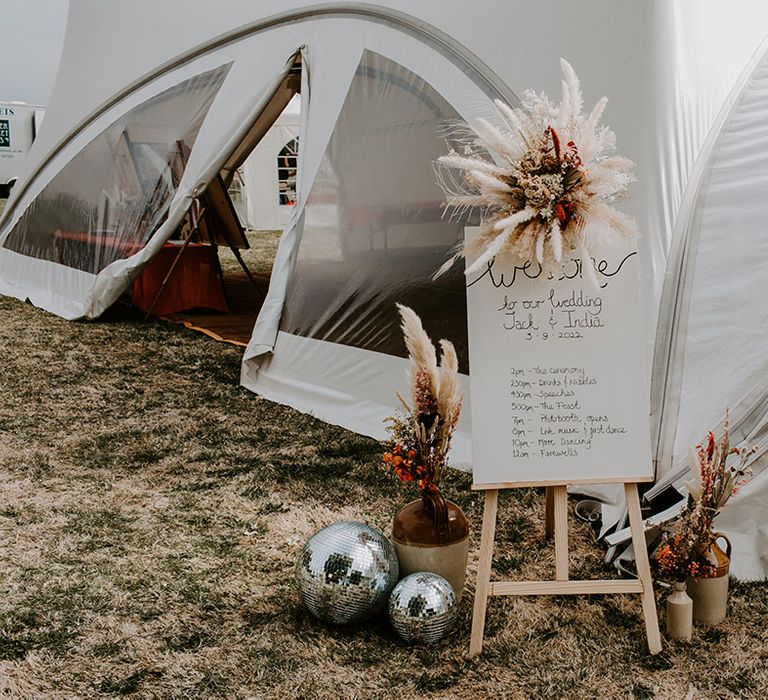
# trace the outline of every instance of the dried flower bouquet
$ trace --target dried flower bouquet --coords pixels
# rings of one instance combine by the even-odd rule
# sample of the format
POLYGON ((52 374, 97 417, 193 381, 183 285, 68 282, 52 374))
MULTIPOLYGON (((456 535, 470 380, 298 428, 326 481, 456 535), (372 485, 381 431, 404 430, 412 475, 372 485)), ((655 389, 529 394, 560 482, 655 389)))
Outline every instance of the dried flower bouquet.
MULTIPOLYGON (((437 173, 449 206, 459 211, 478 207, 484 212, 480 232, 473 246, 478 256, 466 272, 479 271, 496 256, 503 253, 515 264, 538 264, 546 271, 556 270, 565 254, 581 258, 583 274, 595 281, 593 249, 601 241, 615 238, 632 239, 638 234, 634 221, 610 205, 627 195, 628 185, 635 180, 630 172, 634 165, 628 158, 609 154, 615 149, 615 133, 599 123, 608 100, 604 96, 588 115, 582 113, 583 101, 579 80, 568 62, 561 59, 563 75, 561 104, 555 106, 546 96, 529 90, 524 95, 521 108, 513 108, 499 100, 494 102, 505 126, 500 130, 483 118, 462 128, 466 151, 462 154, 453 152, 438 159, 437 173)), ((463 249, 439 270, 443 273, 464 253, 463 249)))
POLYGON ((463 398, 458 385, 458 361, 453 344, 445 339, 440 341, 442 356, 438 366, 436 349, 424 330, 419 316, 409 307, 398 304, 404 337, 409 354, 409 368, 410 400, 397 393, 405 413, 387 419, 391 441, 383 457, 385 464, 402 482, 414 482, 423 494, 438 493, 443 478, 452 436, 459 419, 463 398))
POLYGON ((714 521, 732 495, 736 493, 749 474, 747 464, 757 448, 745 449, 730 446, 729 420, 726 414, 722 436, 719 443, 712 432, 708 433, 703 443, 691 449, 691 466, 693 477, 687 484, 689 494, 686 506, 670 531, 664 533, 662 542, 653 555, 659 577, 674 581, 683 581, 689 576, 709 576, 713 574, 713 565, 705 556, 708 549, 715 542, 714 521), (736 464, 726 464, 732 455, 738 457, 736 464))

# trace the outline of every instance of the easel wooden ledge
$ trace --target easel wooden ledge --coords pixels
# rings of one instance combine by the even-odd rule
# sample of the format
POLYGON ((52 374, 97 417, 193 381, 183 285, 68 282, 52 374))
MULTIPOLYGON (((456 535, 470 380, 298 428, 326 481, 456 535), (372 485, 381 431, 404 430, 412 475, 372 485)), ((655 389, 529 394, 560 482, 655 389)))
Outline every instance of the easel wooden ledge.
POLYGON ((601 478, 598 483, 623 483, 625 494, 639 580, 569 580, 567 509, 567 485, 597 483, 595 479, 574 480, 568 483, 545 481, 472 485, 472 490, 485 490, 484 508, 469 654, 471 658, 482 651, 487 604, 489 596, 514 595, 575 595, 598 594, 640 594, 649 650, 654 655, 662 649, 651 574, 643 527, 637 483, 653 480, 649 477, 628 481, 624 478, 601 478), (490 582, 497 515, 499 490, 511 488, 529 488, 546 486, 547 502, 545 517, 545 538, 555 537, 555 581, 516 581, 490 582))

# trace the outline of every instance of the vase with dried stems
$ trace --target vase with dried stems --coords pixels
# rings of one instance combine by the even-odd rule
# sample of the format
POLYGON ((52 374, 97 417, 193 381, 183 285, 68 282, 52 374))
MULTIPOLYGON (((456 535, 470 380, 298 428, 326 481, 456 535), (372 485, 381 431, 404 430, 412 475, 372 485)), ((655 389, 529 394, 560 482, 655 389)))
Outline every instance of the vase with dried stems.
POLYGON ((463 398, 458 385, 458 361, 453 344, 446 340, 439 341, 442 353, 438 364, 436 348, 424 330, 419 316, 410 308, 398 304, 409 360, 408 377, 411 396, 407 398, 397 394, 403 409, 398 414, 387 419, 390 440, 383 457, 385 467, 400 481, 414 484, 420 492, 420 498, 403 507, 394 517, 392 535, 400 563, 401 575, 425 571, 439 574, 451 582, 458 599, 463 592, 469 543, 469 527, 467 519, 458 505, 445 499, 441 492, 452 437, 459 419, 463 398))
POLYGON ((747 449, 730 446, 729 415, 725 416, 722 438, 718 442, 711 431, 702 442, 691 449, 691 467, 693 478, 687 483, 688 497, 684 510, 668 531, 663 534, 662 541, 654 556, 658 574, 686 582, 687 593, 691 598, 693 620, 708 625, 718 624, 726 617, 731 543, 725 535, 714 530, 714 520, 747 477, 749 472, 747 464, 757 448, 747 449), (725 551, 718 544, 719 540, 726 543, 725 551))

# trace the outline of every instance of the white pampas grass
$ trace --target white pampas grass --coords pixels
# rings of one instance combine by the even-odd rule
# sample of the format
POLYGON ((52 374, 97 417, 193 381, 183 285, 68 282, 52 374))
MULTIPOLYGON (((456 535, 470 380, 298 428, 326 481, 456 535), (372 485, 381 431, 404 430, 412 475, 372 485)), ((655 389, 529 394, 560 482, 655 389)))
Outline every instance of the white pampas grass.
POLYGON ((439 366, 435 347, 424 329, 420 318, 413 309, 398 303, 397 307, 401 318, 401 327, 409 357, 409 380, 414 398, 413 408, 417 409, 418 403, 415 397, 417 387, 426 375, 429 380, 429 388, 436 401, 436 407, 440 415, 446 417, 450 415, 456 402, 460 399, 458 384, 458 360, 453 343, 444 339, 439 341, 442 352, 439 366))
POLYGON ((527 143, 525 130, 523 125, 517 112, 508 105, 500 100, 496 99, 494 102, 495 107, 500 114, 506 121, 513 133, 527 143))
POLYGON ((455 404, 461 400, 458 383, 458 360, 453 343, 442 338, 439 342, 442 352, 440 363, 438 397, 438 411, 440 415, 449 418, 452 414, 455 404))
POLYGON ((509 140, 508 135, 500 131, 484 118, 478 118, 475 124, 474 129, 480 141, 490 149, 509 161, 514 160, 517 153, 515 143, 509 140))
POLYGON ((530 220, 537 214, 536 210, 532 208, 526 208, 507 217, 499 220, 494 223, 493 228, 497 230, 504 230, 513 227, 530 220))
POLYGON ((401 325, 407 350, 409 354, 409 383, 412 389, 412 397, 415 406, 418 402, 415 389, 421 376, 426 378, 430 384, 429 388, 434 396, 436 395, 439 382, 436 354, 435 348, 429 337, 424 330, 419 316, 410 308, 401 304, 397 304, 401 319, 401 325))
POLYGON ((482 250, 479 255, 467 269, 467 274, 472 274, 481 269, 495 257, 501 250, 514 230, 514 227, 507 227, 491 241, 491 243, 482 250))
POLYGON ((564 78, 562 82, 562 99, 559 117, 559 125, 560 129, 566 129, 571 123, 576 121, 580 117, 583 107, 583 101, 580 86, 580 82, 573 68, 565 59, 561 58, 560 63, 564 78))
POLYGON ((469 158, 453 153, 440 158, 442 163, 450 167, 468 171, 477 170, 491 175, 500 176, 504 176, 506 172, 503 168, 476 158, 469 158))
POLYGON ((539 232, 535 244, 535 250, 536 260, 541 264, 543 263, 544 255, 544 242, 546 230, 542 228, 539 232))
POLYGON ((695 501, 700 501, 703 494, 703 485, 701 479, 701 466, 699 452, 694 446, 689 447, 689 460, 692 477, 693 478, 685 483, 689 494, 693 497, 695 501))
POLYGON ((481 193, 489 192, 512 192, 512 188, 507 183, 480 170, 470 170, 469 173, 471 177, 480 187, 481 193))
POLYGON ((558 262, 561 260, 562 256, 562 236, 561 236, 559 223, 556 219, 551 226, 549 237, 550 243, 554 259, 558 262))
POLYGON ((459 251, 450 256, 436 272, 432 276, 432 280, 434 281, 444 274, 450 270, 459 259, 463 256, 463 252, 459 251))
POLYGON ((600 289, 600 284, 597 278, 595 270, 594 261, 586 246, 582 245, 579 249, 582 276, 596 289, 600 289))

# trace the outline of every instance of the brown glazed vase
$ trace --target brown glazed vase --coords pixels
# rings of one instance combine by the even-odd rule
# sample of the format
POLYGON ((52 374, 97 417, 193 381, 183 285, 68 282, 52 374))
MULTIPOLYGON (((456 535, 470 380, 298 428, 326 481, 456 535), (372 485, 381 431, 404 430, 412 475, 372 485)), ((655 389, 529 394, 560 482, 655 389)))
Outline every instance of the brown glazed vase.
POLYGON ((393 521, 392 536, 399 560, 401 577, 418 572, 433 572, 449 581, 459 601, 463 592, 467 564, 469 541, 469 524, 465 515, 458 505, 444 499, 439 493, 423 494, 421 499, 409 503, 396 514, 393 521))
POLYGON ((724 552, 715 540, 702 555, 714 568, 714 574, 707 576, 688 577, 687 582, 687 591, 693 602, 693 620, 706 625, 717 625, 725 619, 727 611, 727 606, 730 557, 732 550, 731 541, 721 533, 714 533, 716 540, 723 539, 727 545, 724 552))

